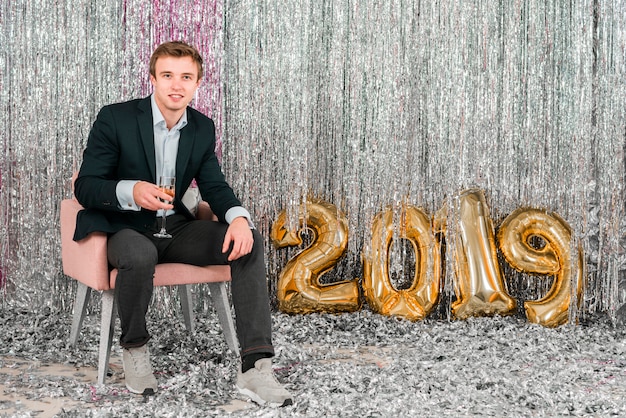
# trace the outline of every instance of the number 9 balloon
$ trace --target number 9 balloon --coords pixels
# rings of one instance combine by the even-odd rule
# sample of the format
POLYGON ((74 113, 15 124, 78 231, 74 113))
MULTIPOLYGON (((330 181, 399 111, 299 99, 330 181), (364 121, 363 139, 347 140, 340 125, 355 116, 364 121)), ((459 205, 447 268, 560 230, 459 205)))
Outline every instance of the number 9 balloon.
POLYGON ((568 322, 570 302, 574 285, 578 307, 582 295, 585 266, 582 248, 578 247, 578 277, 573 277, 571 248, 571 230, 568 224, 556 214, 549 214, 541 210, 520 208, 509 215, 502 224, 498 233, 498 239, 501 251, 509 264, 517 270, 526 273, 544 275, 555 275, 552 287, 544 297, 537 301, 529 301, 524 304, 528 321, 550 327, 556 327, 568 322), (543 246, 534 245, 532 240, 537 237, 544 241, 538 240, 543 246))

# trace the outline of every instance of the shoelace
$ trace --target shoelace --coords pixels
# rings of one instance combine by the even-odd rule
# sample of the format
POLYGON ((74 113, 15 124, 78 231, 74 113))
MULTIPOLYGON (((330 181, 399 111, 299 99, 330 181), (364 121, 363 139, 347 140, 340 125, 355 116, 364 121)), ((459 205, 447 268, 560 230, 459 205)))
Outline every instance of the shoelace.
POLYGON ((150 365, 149 358, 148 354, 144 352, 135 354, 130 350, 131 357, 133 358, 133 368, 136 375, 140 370, 144 372, 147 370, 150 370, 150 365))
POLYGON ((278 381, 271 368, 267 369, 263 368, 264 369, 255 369, 257 373, 256 379, 264 379, 269 378, 270 381, 273 382, 274 386, 280 386, 280 384, 278 381))

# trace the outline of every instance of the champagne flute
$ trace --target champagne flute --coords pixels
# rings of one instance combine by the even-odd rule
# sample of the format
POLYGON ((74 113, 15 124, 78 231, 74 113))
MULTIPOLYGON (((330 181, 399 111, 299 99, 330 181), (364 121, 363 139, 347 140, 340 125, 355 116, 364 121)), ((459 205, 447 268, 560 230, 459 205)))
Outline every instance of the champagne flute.
MULTIPOLYGON (((161 191, 171 196, 171 200, 167 203, 171 203, 173 201, 175 193, 175 177, 165 176, 160 176, 158 186, 161 191)), ((161 225, 161 230, 153 235, 156 237, 161 238, 173 238, 166 230, 166 211, 163 209, 161 225)), ((168 201, 163 200, 164 202, 168 201)))

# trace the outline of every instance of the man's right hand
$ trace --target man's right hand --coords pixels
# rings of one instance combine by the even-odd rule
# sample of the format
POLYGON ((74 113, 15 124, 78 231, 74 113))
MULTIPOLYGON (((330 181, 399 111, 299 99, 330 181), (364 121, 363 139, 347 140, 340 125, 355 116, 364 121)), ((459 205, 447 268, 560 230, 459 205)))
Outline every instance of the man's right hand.
POLYGON ((173 205, 163 201, 168 201, 172 198, 167 194, 159 189, 158 185, 143 181, 138 181, 133 188, 133 198, 136 204, 140 207, 148 210, 155 211, 162 209, 166 210, 173 209, 173 205))

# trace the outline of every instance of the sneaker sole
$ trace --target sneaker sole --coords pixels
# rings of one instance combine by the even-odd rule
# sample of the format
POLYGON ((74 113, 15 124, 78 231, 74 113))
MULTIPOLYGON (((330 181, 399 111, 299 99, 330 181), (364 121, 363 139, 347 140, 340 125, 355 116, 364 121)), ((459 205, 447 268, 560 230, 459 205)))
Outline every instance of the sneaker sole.
POLYGON ((155 388, 144 388, 146 389, 140 391, 132 388, 132 387, 127 384, 126 385, 127 389, 132 393, 140 395, 145 395, 150 396, 154 395, 157 391, 157 389, 155 388))
POLYGON ((256 403, 262 406, 268 406, 276 408, 279 407, 289 406, 293 404, 293 402, 291 398, 286 399, 282 404, 270 402, 266 401, 259 397, 256 393, 244 388, 240 388, 240 387, 236 385, 237 390, 242 394, 248 397, 256 403))

